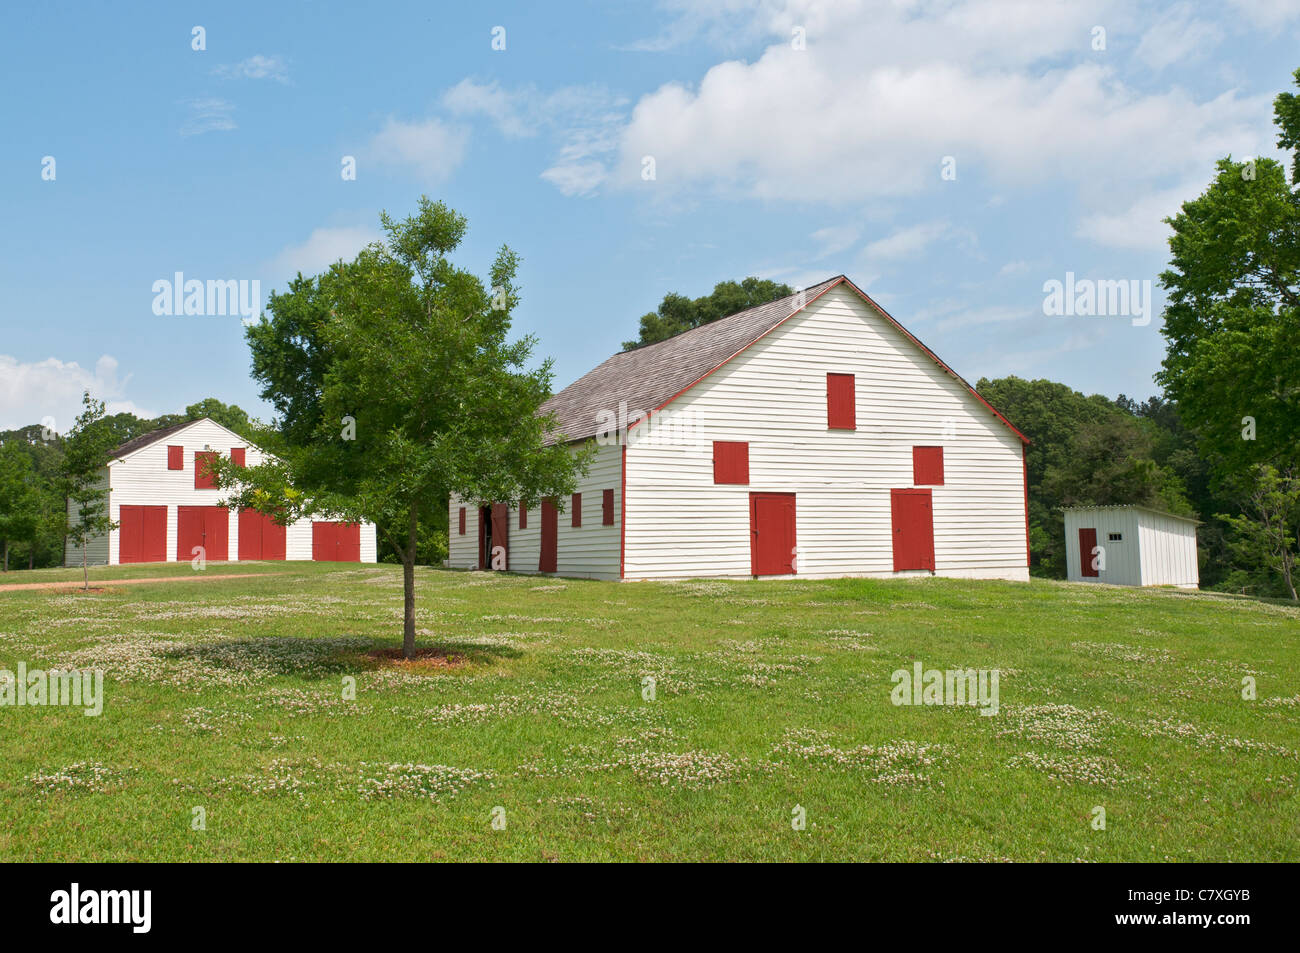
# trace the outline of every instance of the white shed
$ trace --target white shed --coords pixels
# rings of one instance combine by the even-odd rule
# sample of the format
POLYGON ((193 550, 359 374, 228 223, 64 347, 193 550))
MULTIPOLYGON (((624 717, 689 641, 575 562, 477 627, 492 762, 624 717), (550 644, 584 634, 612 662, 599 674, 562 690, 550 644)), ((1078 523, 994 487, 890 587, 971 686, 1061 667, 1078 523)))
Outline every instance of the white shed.
POLYGON ((1068 580, 1078 582, 1097 582, 1136 586, 1175 586, 1179 588, 1198 589, 1199 583, 1196 532, 1197 520, 1142 506, 1126 505, 1066 508, 1064 514, 1068 580))
POLYGON ((595 461, 572 497, 519 508, 519 501, 450 500, 449 565, 627 580, 703 577, 893 577, 934 576, 1028 580, 1027 493, 1023 452, 1027 439, 937 356, 843 275, 789 296, 706 324, 661 342, 618 353, 550 399, 541 412, 555 415, 552 440, 596 445, 595 461))
MULTIPOLYGON (((243 466, 263 463, 263 451, 237 434, 207 417, 141 435, 113 450, 98 483, 108 490, 109 516, 119 527, 88 542, 86 560, 91 565, 178 561, 188 562, 201 553, 206 561, 293 560, 377 562, 376 529, 372 523, 353 524, 305 518, 283 527, 252 510, 235 511, 219 505, 221 495, 202 464, 208 456, 227 455, 243 466)), ((65 544, 65 566, 80 566, 82 551, 69 540, 65 544)), ((68 500, 69 517, 76 517, 75 504, 68 500)))

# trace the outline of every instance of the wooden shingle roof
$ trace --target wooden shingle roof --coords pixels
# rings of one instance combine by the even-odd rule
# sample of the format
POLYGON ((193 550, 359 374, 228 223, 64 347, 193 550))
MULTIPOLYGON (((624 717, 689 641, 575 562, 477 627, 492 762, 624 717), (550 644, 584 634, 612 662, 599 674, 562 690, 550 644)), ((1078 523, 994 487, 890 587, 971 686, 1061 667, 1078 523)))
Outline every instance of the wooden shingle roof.
POLYGON ((152 431, 128 440, 110 453, 109 460, 118 459, 167 437, 176 432, 199 422, 195 420, 188 420, 170 426, 152 431))

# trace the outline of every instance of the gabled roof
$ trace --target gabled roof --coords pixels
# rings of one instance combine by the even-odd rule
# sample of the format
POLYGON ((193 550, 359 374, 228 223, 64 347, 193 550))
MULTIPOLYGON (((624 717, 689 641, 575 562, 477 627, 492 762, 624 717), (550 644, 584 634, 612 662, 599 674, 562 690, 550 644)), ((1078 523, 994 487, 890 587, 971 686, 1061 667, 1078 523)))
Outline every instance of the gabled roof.
POLYGON ((842 274, 791 295, 688 330, 664 341, 616 354, 545 402, 538 413, 555 415, 551 439, 582 440, 595 436, 601 429, 600 411, 618 412, 620 402, 625 402, 628 417, 659 410, 834 287, 844 284, 964 387, 1027 445, 1029 440, 938 357, 842 274))
POLYGON ((200 423, 207 422, 228 433, 235 441, 234 446, 254 447, 245 438, 209 417, 203 417, 176 424, 141 435, 126 442, 110 453, 108 460, 110 465, 115 462, 140 451, 154 444, 200 423))
POLYGON ((1087 505, 1063 507, 1063 512, 1088 512, 1122 510, 1136 510, 1168 518, 1202 525, 1202 521, 1193 517, 1177 514, 1140 504, 1115 504, 1113 505, 1087 505))

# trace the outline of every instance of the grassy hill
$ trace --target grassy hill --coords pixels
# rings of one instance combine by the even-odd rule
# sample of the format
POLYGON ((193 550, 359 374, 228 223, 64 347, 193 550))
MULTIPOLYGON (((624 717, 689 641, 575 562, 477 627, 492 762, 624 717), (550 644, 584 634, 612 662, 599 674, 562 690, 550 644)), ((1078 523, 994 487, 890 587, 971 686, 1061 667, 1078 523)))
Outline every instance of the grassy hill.
MULTIPOLYGON (((1300 610, 1287 606, 1201 594, 1045 583, 1013 584, 943 580, 626 584, 427 570, 419 572, 420 644, 441 651, 412 664, 378 654, 399 644, 402 581, 397 567, 270 563, 211 566, 200 582, 144 582, 85 594, 66 590, 0 592, 0 668, 78 666, 105 670, 103 714, 53 707, 0 707, 0 857, 23 860, 427 860, 431 859, 1300 860, 1300 610), (922 666, 999 670, 999 706, 991 718, 972 706, 894 706, 891 672, 922 666), (1242 699, 1242 678, 1255 678, 1258 698, 1242 699), (264 577, 220 579, 220 573, 266 571, 264 577), (792 829, 796 804, 806 812, 806 829, 792 829), (1106 829, 1094 829, 1095 808, 1105 808, 1106 829)), ((94 579, 185 575, 188 564, 94 570, 94 579)), ((28 583, 77 575, 55 569, 11 580, 28 583)))

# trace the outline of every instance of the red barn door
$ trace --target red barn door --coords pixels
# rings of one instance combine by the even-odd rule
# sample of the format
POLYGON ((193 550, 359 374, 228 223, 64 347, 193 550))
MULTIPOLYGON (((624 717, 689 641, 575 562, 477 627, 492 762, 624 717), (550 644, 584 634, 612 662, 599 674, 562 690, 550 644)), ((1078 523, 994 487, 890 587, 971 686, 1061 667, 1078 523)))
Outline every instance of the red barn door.
POLYGON ((188 561, 194 559, 194 547, 203 547, 203 557, 209 561, 224 561, 228 559, 228 510, 222 507, 210 506, 178 506, 177 560, 188 561))
POLYGON ((791 493, 750 493, 751 572, 754 576, 795 574, 796 570, 795 552, 796 542, 796 495, 791 493))
POLYGON ((909 570, 934 570, 935 566, 931 491, 927 489, 892 489, 891 494, 891 516, 893 547, 893 568, 894 572, 909 570))
POLYGON ((238 558, 242 560, 284 560, 286 551, 285 541, 286 535, 286 528, 275 523, 270 517, 255 510, 246 509, 239 511, 239 525, 238 558))
POLYGON ((119 563, 162 562, 166 559, 167 506, 156 506, 122 505, 119 511, 119 563))
POLYGON ((360 562, 360 542, 359 523, 313 522, 313 561, 335 561, 360 562))
POLYGON ((1099 577, 1099 570, 1093 566, 1094 557, 1093 551, 1097 546, 1097 532, 1095 528, 1082 528, 1078 529, 1079 541, 1081 576, 1086 577, 1099 577))
POLYGON ((553 501, 548 499, 542 501, 541 508, 542 523, 541 530, 541 540, 539 564, 539 572, 556 572, 558 556, 558 513, 553 501))

